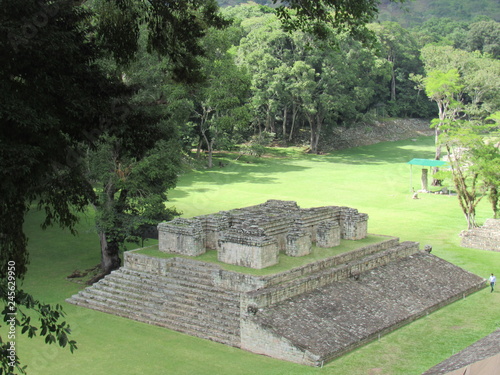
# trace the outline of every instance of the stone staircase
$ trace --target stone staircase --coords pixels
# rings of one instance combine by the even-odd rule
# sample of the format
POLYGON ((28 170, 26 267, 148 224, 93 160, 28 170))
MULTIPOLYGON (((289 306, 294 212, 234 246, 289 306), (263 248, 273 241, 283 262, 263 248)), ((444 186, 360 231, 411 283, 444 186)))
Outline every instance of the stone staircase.
POLYGON ((240 317, 239 294, 215 287, 212 283, 211 274, 213 270, 208 264, 201 265, 183 258, 176 258, 170 267, 169 273, 165 276, 144 272, 140 272, 123 267, 107 276, 92 286, 67 299, 67 302, 77 305, 155 325, 161 326, 191 335, 233 346, 239 346, 240 338, 240 317))

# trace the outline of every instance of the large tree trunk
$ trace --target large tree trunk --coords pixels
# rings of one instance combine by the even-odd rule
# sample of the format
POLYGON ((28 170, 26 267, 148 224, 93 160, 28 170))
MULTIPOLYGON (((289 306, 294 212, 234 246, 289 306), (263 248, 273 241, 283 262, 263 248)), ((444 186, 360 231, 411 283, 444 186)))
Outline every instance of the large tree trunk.
POLYGON ((316 153, 317 151, 317 145, 315 141, 316 139, 316 128, 315 124, 314 117, 313 115, 306 115, 307 118, 309 123, 310 129, 310 148, 309 152, 312 153, 316 153))
POLYGON ((423 191, 428 191, 428 170, 427 168, 423 168, 422 171, 421 182, 421 186, 423 191))
POLYGON ((320 135, 322 124, 322 118, 318 115, 314 116, 312 115, 307 117, 310 124, 311 133, 310 138, 310 153, 314 153, 317 154, 318 152, 318 147, 320 135))
POLYGON ((121 260, 119 256, 119 245, 115 242, 108 242, 106 234, 100 231, 99 236, 101 248, 101 268, 104 276, 119 268, 121 264, 121 260))
POLYGON ((209 140, 206 134, 206 132, 203 132, 203 136, 206 144, 207 145, 208 157, 208 167, 209 169, 213 167, 213 140, 209 140))
POLYGON ((203 139, 204 138, 200 137, 198 142, 196 154, 196 157, 199 161, 200 158, 202 145, 203 143, 203 139))
MULTIPOLYGON (((435 155, 435 160, 441 160, 441 146, 439 141, 440 131, 441 124, 444 122, 445 117, 445 113, 443 104, 439 103, 438 102, 439 116, 440 122, 435 128, 435 148, 436 146, 435 155)), ((442 184, 442 180, 434 179, 433 180, 431 185, 434 186, 441 186, 442 184)), ((432 170, 433 174, 435 174, 439 171, 439 167, 434 167, 432 170)))
POLYGON ((285 106, 283 110, 283 124, 282 128, 283 136, 282 134, 283 140, 285 140, 287 133, 286 129, 287 119, 287 115, 288 111, 287 110, 287 106, 285 106))
POLYGON ((500 218, 498 216, 498 204, 500 197, 500 192, 497 187, 493 186, 491 186, 489 192, 489 200, 492 206, 492 209, 494 213, 494 218, 496 219, 500 218))
POLYGON ((293 137, 294 129, 297 115, 298 111, 298 106, 294 101, 292 109, 292 122, 290 131, 289 136, 289 141, 291 141, 293 137))
POLYGON ((393 65, 392 70, 391 87, 391 101, 395 102, 396 100, 396 77, 394 67, 393 65))

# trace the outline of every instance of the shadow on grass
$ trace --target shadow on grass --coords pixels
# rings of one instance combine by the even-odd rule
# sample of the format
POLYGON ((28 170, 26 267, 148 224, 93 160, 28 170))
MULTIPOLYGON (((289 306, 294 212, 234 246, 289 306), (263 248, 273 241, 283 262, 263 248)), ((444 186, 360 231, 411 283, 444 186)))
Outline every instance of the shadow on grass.
POLYGON ((433 152, 429 152, 429 148, 434 144, 434 137, 419 137, 416 143, 410 139, 401 141, 380 142, 380 143, 367 146, 363 146, 350 149, 336 151, 326 155, 311 155, 309 159, 320 162, 342 163, 346 164, 367 165, 406 163, 414 158, 430 159, 434 158, 433 152))

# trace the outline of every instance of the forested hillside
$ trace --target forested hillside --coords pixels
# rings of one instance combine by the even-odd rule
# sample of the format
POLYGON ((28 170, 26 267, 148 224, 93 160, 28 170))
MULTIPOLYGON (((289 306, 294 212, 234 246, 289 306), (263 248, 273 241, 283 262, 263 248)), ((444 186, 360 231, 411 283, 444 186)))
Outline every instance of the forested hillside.
MULTIPOLYGON (((397 22, 404 26, 416 26, 433 17, 441 18, 444 17, 459 21, 465 21, 469 22, 480 16, 486 16, 496 21, 500 21, 500 7, 497 0, 476 0, 472 1, 464 0, 419 0, 407 1, 404 5, 393 3, 388 0, 381 0, 379 21, 392 21, 397 22)), ((256 0, 252 1, 240 0, 218 0, 219 5, 222 7, 232 6, 249 3, 254 3, 264 5, 272 6, 272 0, 256 0)))
POLYGON ((409 1, 403 5, 391 3, 386 0, 382 0, 379 19, 381 21, 392 21, 397 22, 406 27, 413 27, 421 24, 433 17, 440 18, 449 18, 458 21, 464 21, 469 22, 481 17, 486 16, 496 21, 500 21, 500 7, 497 0, 476 0, 472 1, 462 0, 419 0, 409 1))

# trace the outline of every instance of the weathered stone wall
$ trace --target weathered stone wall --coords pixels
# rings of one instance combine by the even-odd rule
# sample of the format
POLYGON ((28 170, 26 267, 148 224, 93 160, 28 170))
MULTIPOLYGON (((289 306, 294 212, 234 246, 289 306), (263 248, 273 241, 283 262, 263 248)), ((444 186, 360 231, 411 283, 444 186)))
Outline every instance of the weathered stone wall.
POLYGON ((197 256, 206 252, 205 239, 205 232, 200 220, 194 219, 184 219, 178 218, 169 222, 160 223, 158 226, 159 238, 159 247, 160 251, 181 254, 191 256, 197 256))
POLYGON ((219 251, 218 259, 223 262, 258 269, 274 265, 278 259, 276 251, 292 256, 303 256, 310 253, 312 241, 320 247, 330 247, 337 246, 341 239, 357 240, 366 237, 368 216, 352 208, 332 206, 300 209, 296 202, 290 201, 269 200, 263 204, 187 219, 177 219, 158 225, 160 251, 194 256, 202 254, 208 249, 215 249, 219 251))
MULTIPOLYGON (((335 247, 340 245, 341 238, 341 234, 340 227, 338 222, 333 220, 326 220, 319 224, 316 233, 316 243, 318 247, 328 248, 335 247)), ((366 230, 365 235, 363 238, 366 237, 366 230)))
POLYGON ((391 237, 387 236, 387 240, 378 243, 365 246, 355 250, 331 257, 277 274, 265 277, 266 282, 266 286, 271 286, 286 282, 309 274, 318 272, 335 267, 339 265, 347 263, 359 258, 373 254, 382 250, 394 247, 399 244, 399 239, 395 237, 391 237))
POLYGON ((356 147, 373 144, 381 142, 402 140, 424 136, 430 136, 434 135, 434 129, 430 129, 430 121, 422 119, 402 119, 394 118, 382 122, 378 121, 363 125, 361 124, 349 127, 336 126, 332 128, 332 132, 329 137, 322 138, 320 141, 320 150, 325 151, 336 150, 356 147))
POLYGON ((282 336, 273 333, 271 329, 258 324, 248 319, 243 319, 240 326, 242 339, 241 348, 242 349, 258 354, 263 354, 275 358, 304 365, 317 366, 321 362, 321 358, 305 349, 301 348, 282 336))
MULTIPOLYGON (((288 233, 286 237, 286 247, 285 254, 289 256, 298 257, 307 255, 311 253, 312 245, 311 236, 308 232, 301 230, 297 228, 288 233)), ((327 235, 325 232, 325 237, 327 235)), ((336 246, 335 244, 331 246, 336 246)))
MULTIPOLYGON (((221 269, 219 266, 211 265, 213 279, 212 283, 225 289, 237 292, 248 292, 270 287, 330 269, 352 262, 356 259, 366 257, 386 249, 393 248, 397 246, 399 242, 399 238, 387 236, 387 240, 377 243, 368 245, 355 250, 328 258, 283 272, 267 276, 257 276, 230 271, 221 269)), ((173 263, 174 265, 178 257, 168 258, 150 257, 150 256, 139 254, 135 251, 128 251, 124 253, 124 267, 141 272, 147 272, 159 275, 167 275, 173 263)), ((198 263, 204 264, 202 262, 196 261, 198 263)), ((355 272, 360 272, 357 268, 355 272)))
POLYGON ((276 245, 275 241, 263 242, 254 242, 253 244, 245 243, 244 244, 232 242, 227 242, 221 241, 221 248, 218 252, 218 260, 225 263, 257 269, 262 269, 277 264, 278 260, 279 251, 276 245))
POLYGON ((228 213, 224 212, 219 212, 221 213, 215 214, 202 216, 198 217, 202 224, 205 234, 205 247, 208 249, 212 249, 219 250, 219 242, 221 233, 226 230, 230 228, 230 217, 228 213))
POLYGON ((368 215, 364 214, 361 214, 355 209, 347 207, 342 207, 340 211, 340 216, 339 220, 342 230, 341 235, 343 239, 358 240, 366 237, 367 227, 368 215))
POLYGON ((148 255, 139 254, 134 251, 128 251, 123 253, 124 261, 124 267, 141 272, 145 272, 150 273, 154 275, 159 275, 163 276, 167 275, 170 270, 171 266, 175 263, 175 258, 161 258, 146 256, 148 255))
POLYGON ((475 248, 485 250, 496 251, 500 251, 500 219, 487 219, 482 227, 478 228, 475 228, 471 230, 463 231, 459 234, 462 238, 461 242, 461 246, 469 248, 475 248))

